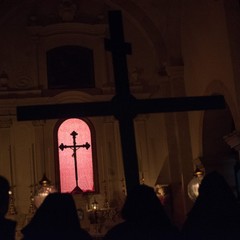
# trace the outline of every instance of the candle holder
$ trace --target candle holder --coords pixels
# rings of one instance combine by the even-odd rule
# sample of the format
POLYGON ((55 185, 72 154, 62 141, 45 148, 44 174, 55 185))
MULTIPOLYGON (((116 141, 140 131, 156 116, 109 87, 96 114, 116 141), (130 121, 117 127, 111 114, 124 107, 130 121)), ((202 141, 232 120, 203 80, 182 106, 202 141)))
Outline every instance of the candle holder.
POLYGON ((124 177, 120 180, 121 182, 121 186, 123 195, 126 196, 126 186, 124 177))
POLYGON ((36 187, 32 185, 29 187, 31 188, 30 193, 30 204, 28 214, 32 216, 34 215, 36 211, 36 207, 34 203, 34 190, 32 190, 36 187))
POLYGON ((13 188, 16 186, 11 186, 9 192, 9 207, 7 215, 11 217, 15 216, 16 214, 17 216, 17 211, 15 205, 15 200, 13 188))
POLYGON ((36 211, 37 208, 36 207, 34 201, 34 193, 35 185, 30 185, 30 204, 28 212, 26 216, 25 223, 25 225, 28 224, 34 215, 36 211))
POLYGON ((95 234, 103 234, 103 230, 104 224, 107 220, 112 220, 116 213, 116 212, 115 208, 111 208, 109 205, 109 202, 105 200, 103 205, 100 209, 99 204, 96 200, 96 198, 94 198, 94 200, 91 204, 91 205, 90 209, 87 209, 88 214, 88 218, 90 222, 90 224, 95 225, 95 234))
POLYGON ((37 208, 39 208, 39 207, 42 203, 48 194, 56 192, 56 190, 55 186, 51 184, 51 181, 47 178, 45 174, 44 174, 42 179, 39 181, 39 185, 40 185, 34 196, 34 203, 37 208))

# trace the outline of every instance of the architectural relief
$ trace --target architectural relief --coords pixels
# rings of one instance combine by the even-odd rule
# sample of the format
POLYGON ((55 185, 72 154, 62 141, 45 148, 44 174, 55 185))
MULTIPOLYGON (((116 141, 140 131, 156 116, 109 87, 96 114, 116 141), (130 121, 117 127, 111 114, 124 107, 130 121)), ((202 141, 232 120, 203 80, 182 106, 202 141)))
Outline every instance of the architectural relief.
POLYGON ((80 1, 74 0, 54 0, 50 3, 45 5, 44 2, 40 7, 38 2, 32 5, 32 9, 29 15, 28 20, 28 25, 31 26, 42 25, 42 26, 59 23, 66 22, 76 22, 94 24, 107 23, 107 12, 110 8, 102 2, 91 0, 87 2, 80 1), (98 4, 93 5, 95 1, 98 4))
POLYGON ((77 5, 70 0, 62 0, 59 5, 58 8, 58 12, 59 16, 63 22, 69 22, 74 21, 75 17, 76 17, 77 5))
POLYGON ((2 118, 1 116, 0 121, 0 128, 10 128, 12 126, 13 122, 14 121, 10 118, 2 118))
POLYGON ((21 78, 20 76, 16 83, 16 88, 21 89, 27 89, 32 88, 31 83, 33 82, 32 79, 28 78, 30 77, 25 76, 21 76, 21 78))

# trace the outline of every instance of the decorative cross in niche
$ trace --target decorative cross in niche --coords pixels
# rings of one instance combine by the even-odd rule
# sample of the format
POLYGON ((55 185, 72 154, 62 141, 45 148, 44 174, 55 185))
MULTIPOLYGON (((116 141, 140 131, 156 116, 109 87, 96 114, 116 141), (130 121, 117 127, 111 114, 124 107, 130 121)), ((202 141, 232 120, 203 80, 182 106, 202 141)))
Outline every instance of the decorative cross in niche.
POLYGON ((75 174, 76 186, 72 191, 71 193, 75 194, 79 194, 83 192, 79 186, 78 183, 78 177, 77 160, 77 155, 76 153, 78 149, 82 147, 83 148, 89 149, 90 147, 90 145, 87 141, 85 144, 79 145, 76 144, 76 136, 79 134, 75 131, 74 131, 69 135, 72 135, 73 139, 73 145, 64 145, 62 142, 59 147, 62 151, 66 148, 69 148, 73 150, 73 155, 72 155, 74 159, 75 174))

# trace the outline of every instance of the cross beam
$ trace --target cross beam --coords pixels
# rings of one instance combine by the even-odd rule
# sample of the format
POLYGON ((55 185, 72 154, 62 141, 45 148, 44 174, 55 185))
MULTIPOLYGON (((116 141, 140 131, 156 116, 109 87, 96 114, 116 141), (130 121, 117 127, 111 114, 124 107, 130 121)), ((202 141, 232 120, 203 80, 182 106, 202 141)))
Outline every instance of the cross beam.
POLYGON ((137 114, 156 113, 190 111, 194 111, 225 108, 225 101, 223 95, 215 96, 185 97, 171 98, 147 99, 137 99, 130 93, 126 55, 131 53, 131 47, 129 43, 125 43, 122 20, 122 16, 120 11, 109 11, 109 25, 110 39, 105 39, 105 46, 106 50, 111 51, 114 71, 115 85, 115 90, 116 94, 110 102, 73 103, 49 105, 25 106, 17 106, 17 118, 19 121, 32 120, 66 118, 88 116, 104 116, 113 115, 119 122, 124 168, 126 182, 127 192, 133 188, 137 184, 139 184, 138 162, 135 139, 134 124, 134 118, 137 114))
POLYGON ((225 107, 225 101, 223 95, 205 96, 180 97, 170 98, 146 99, 137 99, 130 95, 128 100, 126 97, 123 102, 117 97, 108 102, 99 102, 77 103, 54 104, 40 105, 17 106, 17 120, 20 121, 34 120, 47 119, 52 119, 76 117, 93 116, 107 116, 114 115, 117 119, 127 113, 136 116, 137 114, 158 113, 176 112, 191 111, 197 111, 206 110, 221 109, 225 107))

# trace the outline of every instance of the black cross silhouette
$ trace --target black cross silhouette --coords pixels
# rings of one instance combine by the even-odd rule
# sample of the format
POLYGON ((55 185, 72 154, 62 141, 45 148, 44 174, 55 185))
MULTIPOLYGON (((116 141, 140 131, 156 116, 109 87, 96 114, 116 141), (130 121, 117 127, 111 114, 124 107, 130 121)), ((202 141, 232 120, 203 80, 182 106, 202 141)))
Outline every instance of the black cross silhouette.
POLYGON ((75 175, 76 185, 74 189, 73 189, 71 193, 76 194, 82 193, 83 192, 80 188, 78 184, 78 176, 77 159, 77 154, 76 154, 78 149, 82 147, 83 148, 89 149, 90 145, 87 141, 85 144, 79 145, 76 144, 76 136, 79 134, 75 131, 74 131, 69 135, 72 135, 73 139, 73 145, 64 145, 62 142, 59 147, 62 151, 66 148, 69 148, 73 150, 73 155, 72 155, 74 159, 75 175))
POLYGON ((122 16, 120 11, 109 11, 109 22, 110 40, 105 40, 105 46, 106 50, 111 51, 114 71, 115 85, 115 95, 110 102, 73 103, 49 105, 23 106, 17 106, 17 118, 19 121, 28 120, 50 119, 67 118, 89 116, 106 116, 113 115, 119 122, 120 133, 125 176, 126 182, 127 192, 137 184, 139 184, 139 178, 137 154, 136 148, 134 126, 134 119, 137 114, 168 112, 174 112, 225 108, 225 101, 223 95, 213 96, 185 97, 152 99, 136 99, 130 92, 126 54, 131 54, 131 46, 129 43, 125 43, 122 20, 122 16))

